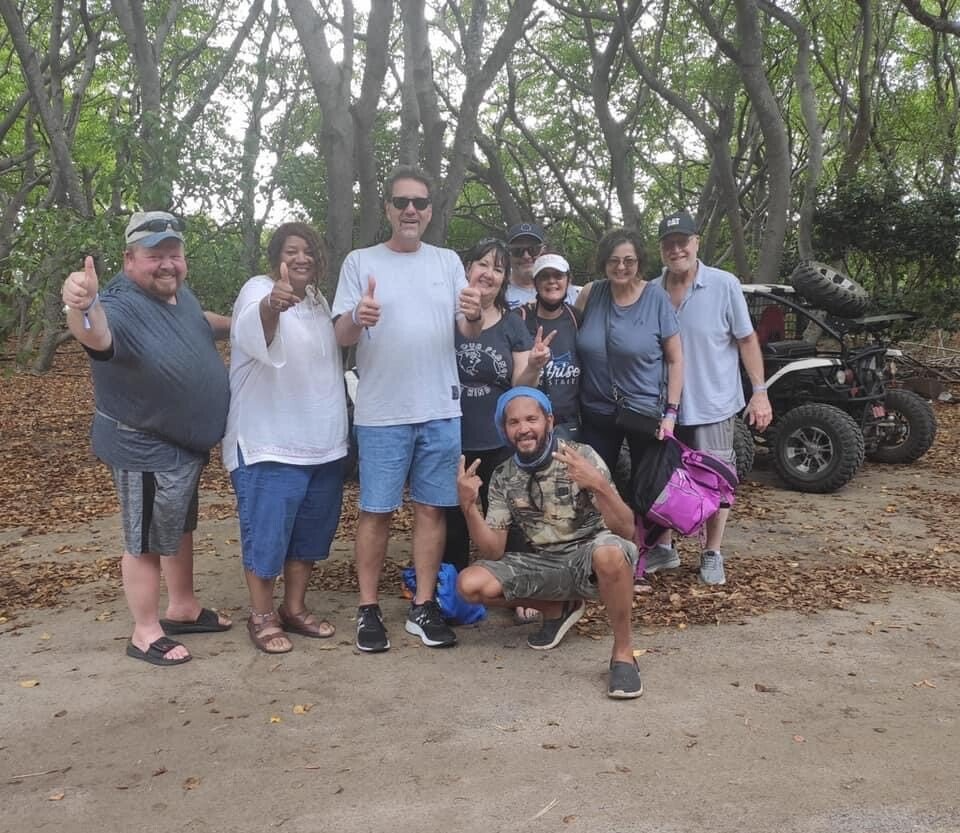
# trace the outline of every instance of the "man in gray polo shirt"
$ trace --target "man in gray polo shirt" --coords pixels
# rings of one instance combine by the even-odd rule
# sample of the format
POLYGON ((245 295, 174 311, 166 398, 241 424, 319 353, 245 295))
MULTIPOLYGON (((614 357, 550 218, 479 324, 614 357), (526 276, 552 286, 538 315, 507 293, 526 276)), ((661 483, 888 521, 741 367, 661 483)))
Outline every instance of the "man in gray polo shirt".
MULTIPOLYGON (((753 393, 744 413, 749 423, 762 432, 769 425, 772 413, 765 386, 762 355, 738 278, 731 273, 704 265, 698 258, 699 237, 694 219, 685 211, 666 216, 660 223, 658 233, 663 272, 654 282, 666 290, 678 312, 684 355, 684 383, 676 431, 677 437, 692 447, 707 451, 735 465, 733 448, 734 420, 745 404, 739 368, 741 360, 753 385, 753 393)), ((721 509, 707 524, 706 546, 701 555, 700 578, 707 585, 725 584, 724 562, 720 547, 729 511, 727 507, 721 509)), ((668 533, 647 555, 647 572, 679 567, 680 560, 668 533)))
POLYGON ((181 219, 165 212, 135 212, 126 229, 123 269, 101 292, 92 256, 86 258, 84 270, 69 274, 62 289, 68 327, 90 356, 96 406, 92 431, 93 452, 111 468, 121 507, 124 541, 121 564, 125 597, 135 623, 126 651, 128 656, 156 665, 177 665, 192 658, 186 647, 168 636, 227 630, 232 622, 214 611, 202 607, 194 594, 192 531, 196 528, 198 482, 210 448, 219 442, 224 431, 229 400, 228 375, 213 340, 228 337, 230 318, 205 312, 184 282, 187 273, 181 219), (162 565, 168 593, 167 619, 158 618, 162 565))

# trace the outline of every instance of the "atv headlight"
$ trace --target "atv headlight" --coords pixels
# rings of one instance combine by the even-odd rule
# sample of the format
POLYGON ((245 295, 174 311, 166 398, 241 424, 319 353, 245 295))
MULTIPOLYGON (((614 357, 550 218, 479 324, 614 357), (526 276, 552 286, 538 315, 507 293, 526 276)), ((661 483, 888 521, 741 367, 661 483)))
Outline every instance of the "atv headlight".
POLYGON ((841 368, 837 370, 835 378, 837 383, 843 385, 847 380, 847 371, 841 368))

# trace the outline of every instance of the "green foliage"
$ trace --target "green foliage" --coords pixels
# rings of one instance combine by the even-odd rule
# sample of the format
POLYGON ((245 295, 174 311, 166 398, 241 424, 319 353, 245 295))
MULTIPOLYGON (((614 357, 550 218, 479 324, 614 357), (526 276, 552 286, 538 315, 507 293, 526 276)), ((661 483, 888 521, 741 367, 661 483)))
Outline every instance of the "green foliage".
POLYGON ((944 189, 933 189, 922 194, 909 193, 899 184, 879 184, 859 181, 834 190, 820 205, 815 216, 815 244, 824 259, 844 262, 849 273, 873 293, 875 306, 880 310, 912 309, 922 313, 931 325, 960 330, 960 274, 960 192, 944 189))

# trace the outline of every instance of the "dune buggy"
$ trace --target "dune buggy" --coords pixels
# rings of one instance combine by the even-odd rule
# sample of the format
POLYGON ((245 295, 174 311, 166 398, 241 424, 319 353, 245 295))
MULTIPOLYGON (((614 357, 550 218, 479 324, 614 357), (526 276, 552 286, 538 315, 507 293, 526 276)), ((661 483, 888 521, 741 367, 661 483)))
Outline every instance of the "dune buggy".
MULTIPOLYGON (((768 392, 774 415, 770 430, 754 438, 767 446, 778 475, 788 487, 805 492, 830 493, 849 483, 866 458, 884 463, 909 463, 921 457, 933 443, 937 425, 931 405, 916 393, 895 386, 896 357, 903 354, 888 345, 892 326, 917 318, 909 313, 847 318, 829 314, 806 303, 791 286, 765 285, 743 285, 743 289, 762 350, 768 392)), ((845 309, 851 309, 850 296, 844 295, 845 309)), ((743 429, 740 425, 739 445, 744 446, 743 429)), ((749 400, 748 381, 744 373, 745 392, 749 400)))

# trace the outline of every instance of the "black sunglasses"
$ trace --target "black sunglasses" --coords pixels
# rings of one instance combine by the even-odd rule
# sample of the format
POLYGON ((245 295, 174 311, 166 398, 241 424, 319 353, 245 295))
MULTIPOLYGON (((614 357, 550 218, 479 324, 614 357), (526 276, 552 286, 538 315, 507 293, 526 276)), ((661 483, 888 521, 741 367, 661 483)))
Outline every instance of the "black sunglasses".
POLYGON ((154 233, 162 232, 170 229, 177 232, 181 232, 185 231, 185 221, 179 218, 173 217, 168 218, 155 218, 145 222, 128 232, 128 236, 136 232, 147 231, 154 233))
POLYGON ((395 208, 401 211, 405 210, 411 202, 417 211, 424 211, 430 204, 432 200, 428 197, 416 197, 394 196, 389 200, 395 208))
POLYGON ((531 257, 536 257, 542 252, 544 247, 542 243, 540 244, 534 244, 523 246, 510 246, 509 249, 511 255, 516 258, 520 258, 527 254, 531 257))

